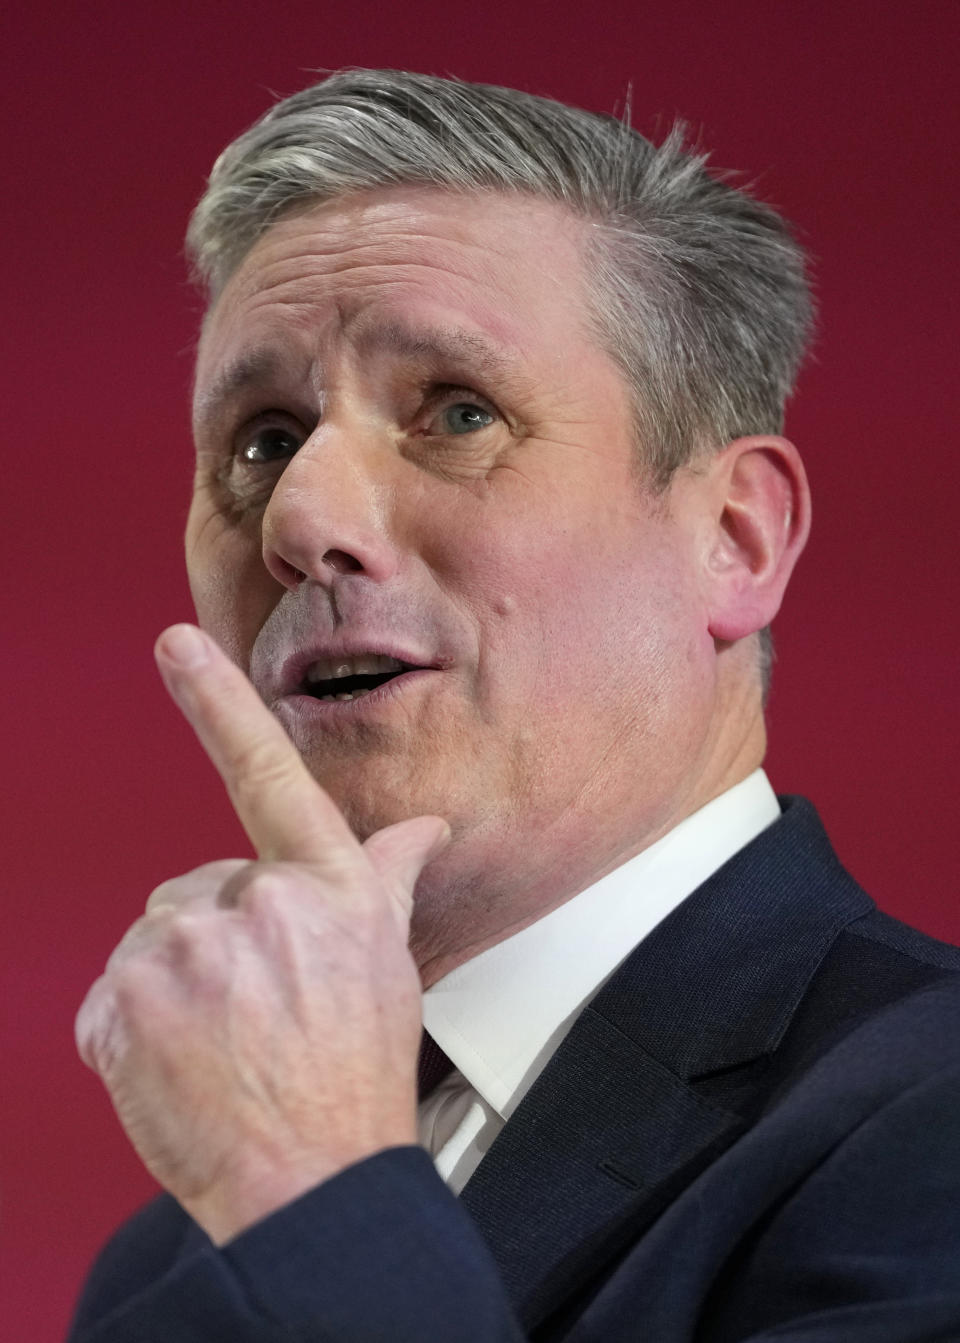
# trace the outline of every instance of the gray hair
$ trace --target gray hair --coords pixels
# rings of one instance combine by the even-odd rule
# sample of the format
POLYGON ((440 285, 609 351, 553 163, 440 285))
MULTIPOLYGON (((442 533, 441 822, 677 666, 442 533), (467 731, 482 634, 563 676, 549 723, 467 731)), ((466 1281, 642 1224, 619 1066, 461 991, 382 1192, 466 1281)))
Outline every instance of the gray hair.
MULTIPOLYGON (((801 250, 779 213, 705 169, 706 155, 685 149, 683 125, 675 125, 659 148, 620 120, 512 89, 389 70, 346 69, 280 102, 220 154, 190 224, 186 242, 196 277, 214 298, 254 243, 282 212, 365 190, 413 184, 465 192, 489 190, 554 200, 592 223, 584 260, 591 294, 588 319, 600 342, 622 370, 631 389, 640 467, 658 489, 696 455, 745 434, 781 432, 784 412, 812 325, 812 304, 801 250)), ((765 681, 773 649, 764 630, 760 650, 765 681)))

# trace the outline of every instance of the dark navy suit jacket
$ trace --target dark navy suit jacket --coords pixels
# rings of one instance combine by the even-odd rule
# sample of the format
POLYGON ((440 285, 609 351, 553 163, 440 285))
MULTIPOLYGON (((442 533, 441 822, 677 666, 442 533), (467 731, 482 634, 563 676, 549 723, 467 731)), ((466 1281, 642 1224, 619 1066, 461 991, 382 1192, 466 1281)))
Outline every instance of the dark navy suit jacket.
POLYGON ((457 1199, 418 1146, 390 1149, 352 1166, 217 1250, 168 1196, 156 1200, 114 1236, 90 1277, 76 1317, 72 1343, 517 1343, 522 1339, 600 1343, 958 1343, 960 1328, 960 953, 882 915, 837 862, 810 804, 783 798, 784 814, 655 929, 592 1000, 457 1199))

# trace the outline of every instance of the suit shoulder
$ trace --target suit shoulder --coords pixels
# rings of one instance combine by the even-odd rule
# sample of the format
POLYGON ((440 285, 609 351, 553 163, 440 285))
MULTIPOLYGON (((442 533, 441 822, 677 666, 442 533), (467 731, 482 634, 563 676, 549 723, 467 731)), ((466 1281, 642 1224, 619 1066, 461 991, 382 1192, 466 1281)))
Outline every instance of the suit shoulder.
MULTIPOLYGON (((820 1027, 831 1043, 874 1020, 880 1031, 909 1033, 921 1019, 939 1020, 943 1045, 952 1045, 960 1036, 960 950, 928 936, 874 908, 846 925, 839 933, 812 982, 803 1008, 811 1017, 806 1029, 820 1027)), ((936 1055, 937 1028, 928 1042, 936 1055)))
POLYGON ((839 934, 814 981, 814 1002, 826 992, 843 1020, 850 1026, 874 1014, 882 1015, 889 1024, 905 1021, 911 1014, 938 1012, 945 1021, 956 1023, 960 1004, 960 949, 934 939, 874 908, 863 916, 847 924, 839 934))
POLYGON ((932 937, 878 909, 874 909, 863 917, 848 925, 847 932, 852 936, 887 949, 892 953, 930 969, 960 974, 960 948, 932 937))
MULTIPOLYGON (((761 1113, 826 1071, 836 1094, 864 1086, 871 1091, 882 1077, 893 1092, 960 1063, 960 950, 936 941, 874 909, 846 925, 837 935, 810 982, 776 1051, 766 1058, 764 1078, 753 1099, 761 1113)), ((736 1085, 736 1077, 715 1085, 723 1095, 736 1085)))

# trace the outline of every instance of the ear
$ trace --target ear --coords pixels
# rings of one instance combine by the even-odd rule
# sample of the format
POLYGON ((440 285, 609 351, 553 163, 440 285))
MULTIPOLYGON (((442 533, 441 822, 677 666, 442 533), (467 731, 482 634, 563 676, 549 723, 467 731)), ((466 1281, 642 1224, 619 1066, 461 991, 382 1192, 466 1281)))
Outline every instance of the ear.
POLYGON ((710 633, 717 641, 732 642, 765 628, 778 612, 792 570, 807 541, 811 516, 810 493, 805 470, 795 446, 779 436, 751 436, 734 440, 710 460, 706 474, 711 509, 703 574, 710 633))

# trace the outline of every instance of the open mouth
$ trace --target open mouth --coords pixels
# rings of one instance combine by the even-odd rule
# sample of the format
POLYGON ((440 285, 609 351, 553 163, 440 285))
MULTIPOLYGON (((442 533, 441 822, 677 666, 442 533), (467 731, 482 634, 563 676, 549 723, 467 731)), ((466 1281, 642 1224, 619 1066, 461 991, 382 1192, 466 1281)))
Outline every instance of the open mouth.
POLYGON ((410 671, 422 670, 417 666, 384 656, 371 654, 347 659, 322 659, 308 667, 300 689, 301 693, 322 701, 338 701, 345 702, 361 698, 385 683, 410 671))

